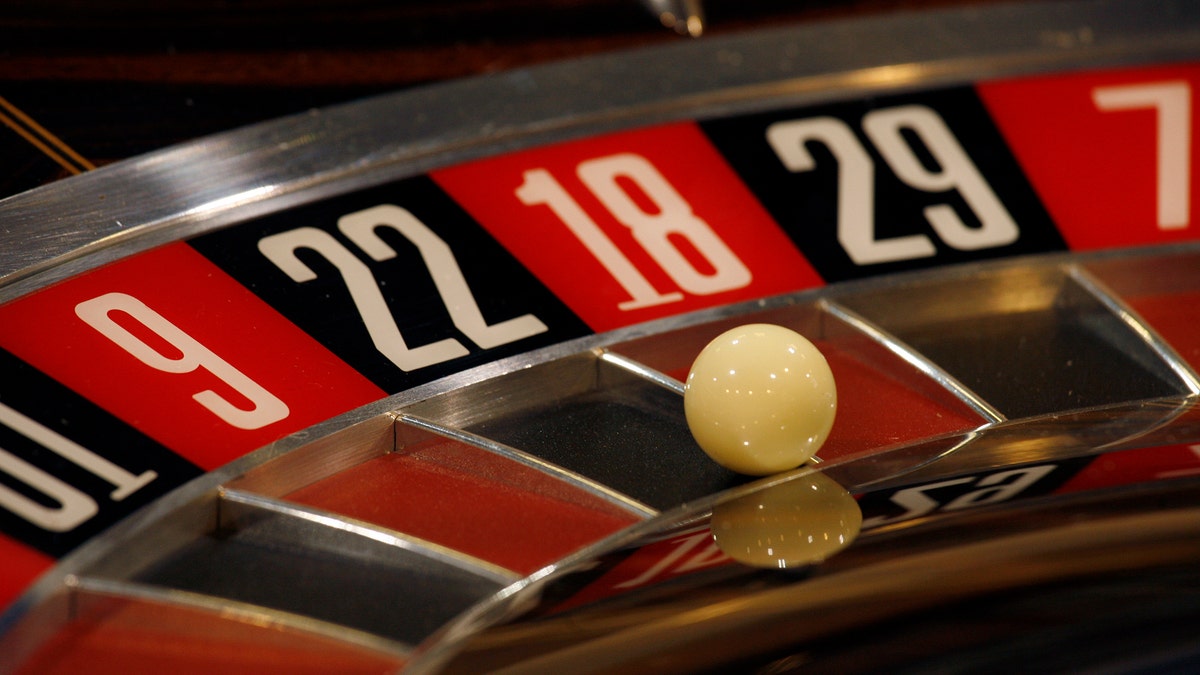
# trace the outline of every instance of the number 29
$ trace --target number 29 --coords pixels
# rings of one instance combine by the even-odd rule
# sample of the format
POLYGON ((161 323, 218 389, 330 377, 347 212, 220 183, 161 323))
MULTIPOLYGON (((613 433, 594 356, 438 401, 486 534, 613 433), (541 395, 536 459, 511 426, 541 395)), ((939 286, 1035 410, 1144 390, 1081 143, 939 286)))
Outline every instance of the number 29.
MULTIPOLYGON (((932 193, 956 190, 979 221, 979 227, 968 226, 950 204, 936 204, 924 208, 924 216, 941 242, 957 250, 974 250, 1004 246, 1015 242, 1020 234, 1016 223, 938 113, 926 106, 908 105, 871 111, 861 121, 863 131, 898 178, 911 188, 932 193), (920 141, 938 166, 932 168, 925 165, 903 134, 908 131, 920 141)), ((913 234, 883 239, 875 235, 875 166, 872 159, 846 122, 830 116, 775 122, 766 129, 766 140, 784 166, 793 173, 815 170, 817 162, 805 146, 812 141, 824 145, 837 161, 839 170, 837 239, 849 257, 856 265, 869 265, 935 256, 937 249, 927 234, 913 234)))

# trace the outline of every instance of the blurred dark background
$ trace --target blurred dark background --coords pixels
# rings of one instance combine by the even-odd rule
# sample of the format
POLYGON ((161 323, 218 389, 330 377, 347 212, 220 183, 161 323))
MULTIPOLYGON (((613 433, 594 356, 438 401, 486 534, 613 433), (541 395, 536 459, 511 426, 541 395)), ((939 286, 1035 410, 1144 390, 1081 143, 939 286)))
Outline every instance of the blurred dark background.
MULTIPOLYGON (((554 60, 685 39, 667 28, 638 0, 445 0, 416 2, 368 0, 122 0, 102 2, 83 0, 7 0, 0 12, 0 176, 1 197, 96 166, 211 133, 312 108, 442 80, 504 70, 554 60)), ((993 0, 706 0, 707 36, 784 22, 806 22, 951 5, 982 4, 993 0)))

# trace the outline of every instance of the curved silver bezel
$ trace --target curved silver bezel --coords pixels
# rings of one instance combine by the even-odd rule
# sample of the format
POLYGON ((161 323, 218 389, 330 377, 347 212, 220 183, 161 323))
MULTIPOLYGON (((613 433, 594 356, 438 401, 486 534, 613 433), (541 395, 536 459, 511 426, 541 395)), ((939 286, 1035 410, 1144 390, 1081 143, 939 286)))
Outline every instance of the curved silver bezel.
MULTIPOLYGON (((115 260, 268 213, 486 156, 628 128, 1050 72, 1180 61, 1200 54, 1200 5, 1182 0, 1149 3, 1118 0, 992 6, 785 27, 528 69, 374 98, 228 132, 125 161, 0 201, 0 302, 12 300, 115 260)), ((207 509, 219 486, 270 460, 356 425, 389 424, 394 410, 502 374, 629 339, 748 310, 737 305, 581 339, 486 365, 386 398, 279 441, 183 487, 65 558, 0 619, 2 634, 31 609, 63 588, 78 570, 95 565, 167 515, 207 509)), ((886 286, 895 280, 885 278, 851 283, 856 290, 886 286)), ((785 303, 816 299, 818 291, 770 301, 785 303)))

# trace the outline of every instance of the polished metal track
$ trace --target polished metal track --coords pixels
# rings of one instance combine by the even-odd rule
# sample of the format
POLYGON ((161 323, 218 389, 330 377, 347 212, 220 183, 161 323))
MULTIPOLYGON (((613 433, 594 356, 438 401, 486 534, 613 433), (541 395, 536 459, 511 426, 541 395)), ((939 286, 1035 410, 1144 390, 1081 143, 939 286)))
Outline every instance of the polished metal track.
MULTIPOLYGON (((1200 248, 1192 245, 1147 252, 1050 256, 867 280, 681 316, 581 339, 490 364, 390 397, 282 441, 186 486, 68 557, 0 620, 0 669, 11 666, 77 615, 78 604, 101 596, 255 615, 401 659, 415 653, 421 667, 439 665, 465 638, 535 599, 541 584, 590 564, 596 557, 704 519, 714 502, 789 478, 719 482, 678 499, 652 471, 634 485, 640 497, 541 455, 533 428, 546 407, 576 398, 585 409, 601 394, 604 404, 666 400, 658 421, 675 435, 661 446, 678 450, 689 444, 672 409, 682 392, 662 345, 694 344, 721 324, 758 318, 835 325, 837 338, 894 356, 878 370, 911 383, 910 366, 939 405, 962 404, 974 417, 962 429, 878 446, 878 456, 833 458, 820 467, 854 491, 1038 459, 1083 456, 1152 439, 1195 408, 1200 386, 1196 368, 1105 279, 1102 264, 1119 259, 1150 269, 1163 258, 1200 262, 1200 248), (463 553, 357 519, 287 501, 288 495, 323 478, 406 449, 405 438, 427 432, 465 443, 600 498, 638 521, 523 577, 463 553), (1145 390, 1119 383, 1075 408, 1047 398, 1014 415, 1006 411, 1025 383, 1007 384, 1006 397, 991 396, 947 367, 944 356, 913 342, 963 312, 932 313, 916 326, 879 299, 904 296, 915 305, 1007 277, 1030 277, 1040 304, 980 312, 988 320, 1029 312, 1075 324, 1110 352, 1128 355, 1145 390), (349 619, 226 597, 205 588, 184 589, 179 581, 214 558, 190 553, 200 543, 218 548, 232 537, 247 547, 333 557, 329 569, 356 559, 336 552, 349 540, 367 541, 365 556, 391 572, 416 560, 436 581, 424 590, 433 595, 472 588, 433 620, 397 634, 384 629, 385 611, 370 625, 347 627, 349 619), (1056 429, 1066 417, 1091 430, 1034 453, 1012 440, 1056 429), (578 387, 565 376, 579 372, 589 379, 578 387)), ((1128 2, 1087 2, 885 19, 774 32, 528 71, 371 100, 225 134, 122 163, 0 202, 0 303, 117 259, 279 209, 491 154, 645 124, 1061 69, 1159 61, 1194 55, 1200 9, 1188 1, 1142 6, 1131 21, 1128 2), (821 44, 852 39, 859 48, 830 52, 821 44), (491 120, 481 128, 474 110, 487 103, 491 120), (663 88, 658 74, 670 69, 672 86, 663 88), (878 63, 894 60, 885 83, 878 63)), ((621 462, 622 437, 598 449, 600 463, 621 462)), ((556 439, 596 428, 595 417, 575 430, 564 424, 556 439)), ((251 595, 253 583, 240 578, 237 591, 251 595)), ((850 360, 871 360, 857 346, 850 360)))

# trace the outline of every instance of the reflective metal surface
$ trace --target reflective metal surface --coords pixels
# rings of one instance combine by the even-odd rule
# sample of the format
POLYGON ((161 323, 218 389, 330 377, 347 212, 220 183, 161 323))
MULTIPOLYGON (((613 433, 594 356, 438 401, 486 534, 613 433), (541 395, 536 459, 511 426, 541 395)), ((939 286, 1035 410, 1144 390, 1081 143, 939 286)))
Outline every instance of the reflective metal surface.
MULTIPOLYGON (((1159 575, 1171 588, 1194 589, 1200 522, 1192 464, 1154 454, 1165 449, 1184 456, 1200 442, 1200 343, 1189 317, 1200 282, 1200 249, 1195 242, 1154 248, 1034 256, 892 274, 685 313, 521 352, 394 393, 286 437, 191 481, 66 555, 0 618, 0 671, 52 670, 59 655, 103 653, 86 635, 199 619, 278 629, 285 654, 312 640, 360 665, 417 672, 687 672, 731 668, 775 671, 957 665, 982 669, 1013 663, 961 635, 958 655, 898 654, 912 625, 946 626, 964 605, 1006 605, 1010 593, 1038 608, 1069 602, 1055 588, 1127 587, 1134 574, 1159 575), (737 475, 705 460, 686 427, 679 382, 705 342, 734 324, 763 320, 801 330, 821 347, 838 379, 841 412, 818 463, 763 479, 737 475), (836 540, 814 552, 778 554, 776 538, 746 529, 755 518, 785 524, 785 535, 836 540), (1076 489, 1072 480, 1145 461, 1163 469, 1076 489), (864 627, 880 627, 877 651, 854 662, 852 646, 864 627), (822 493, 815 506, 798 509, 794 490, 822 493), (776 569, 761 570, 763 548, 776 569)), ((0 201, 0 302, 17 299, 115 260, 281 210, 471 160, 622 129, 928 89, 990 78, 1195 58, 1200 44, 1200 12, 1191 2, 1141 4, 1112 1, 966 9, 787 28, 521 71, 377 98, 223 134, 107 167, 0 201)), ((1148 639, 1155 627, 1200 616, 1193 592, 1175 605, 1146 613, 1127 639, 1086 662, 1099 668, 1149 643, 1148 663, 1195 663, 1195 638, 1148 639)), ((996 630, 1021 653, 1048 658, 1040 639, 1107 636, 1108 627, 1085 625, 1087 603, 1070 606, 1049 632, 996 630)))

